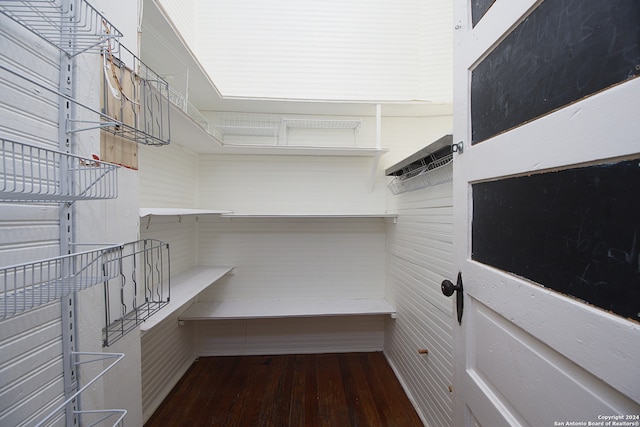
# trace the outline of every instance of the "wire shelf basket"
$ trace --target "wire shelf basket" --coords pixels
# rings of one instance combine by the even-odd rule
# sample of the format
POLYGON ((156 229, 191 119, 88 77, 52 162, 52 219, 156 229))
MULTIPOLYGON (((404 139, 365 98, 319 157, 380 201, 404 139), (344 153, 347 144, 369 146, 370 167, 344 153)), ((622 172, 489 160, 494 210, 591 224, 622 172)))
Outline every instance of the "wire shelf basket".
POLYGON ((10 202, 25 201, 58 202, 72 202, 78 200, 112 199, 118 197, 117 172, 118 166, 97 160, 0 138, 0 201, 10 202))
POLYGON ((122 33, 115 28, 104 16, 84 0, 67 1, 61 0, 11 0, 0 2, 0 12, 71 57, 90 50, 100 51, 100 47, 108 40, 121 37, 122 33))
POLYGON ((170 302, 170 262, 169 245, 161 241, 150 239, 146 239, 129 243, 109 250, 118 253, 117 259, 104 265, 105 275, 104 287, 105 299, 105 326, 103 330, 103 347, 110 346, 162 308, 170 302))
POLYGON ((158 146, 170 144, 170 114, 171 94, 168 83, 154 71, 141 61, 138 57, 125 47, 116 43, 120 47, 116 50, 112 50, 110 42, 102 54, 103 64, 103 81, 101 128, 106 131, 141 144, 158 146))
POLYGON ((60 299, 80 290, 102 283, 110 278, 104 275, 108 273, 115 274, 112 270, 104 270, 103 266, 117 261, 118 253, 112 250, 118 246, 50 258, 22 264, 5 267, 0 270, 0 319, 6 319, 40 306, 60 299))
POLYGON ((453 155, 449 154, 426 164, 394 178, 388 185, 389 190, 395 195, 411 191, 452 181, 453 177, 452 164, 453 155))
POLYGON ((277 137, 280 131, 281 121, 281 117, 265 114, 233 113, 217 113, 216 118, 215 127, 224 135, 247 136, 277 137))
MULTIPOLYGON (((80 399, 84 391, 89 388, 98 380, 102 377, 119 362, 124 358, 125 353, 87 352, 71 352, 73 366, 76 368, 82 365, 90 363, 101 363, 104 367, 81 387, 38 422, 34 427, 42 427, 51 425, 52 418, 64 412, 68 404, 80 399)), ((79 416, 80 425, 89 427, 101 425, 108 425, 121 427, 127 411, 123 409, 105 409, 103 410, 74 410, 73 413, 79 416)))
POLYGON ((345 119, 306 119, 284 118, 283 120, 287 129, 344 129, 356 131, 358 130, 361 124, 361 119, 353 119, 349 120, 345 119))
POLYGON ((0 320, 10 318, 43 305, 60 299, 79 291, 103 283, 105 288, 106 326, 103 332, 105 345, 109 345, 127 332, 132 329, 130 319, 137 321, 136 326, 169 302, 169 251, 168 244, 155 240, 147 239, 120 245, 116 245, 0 268, 0 320))

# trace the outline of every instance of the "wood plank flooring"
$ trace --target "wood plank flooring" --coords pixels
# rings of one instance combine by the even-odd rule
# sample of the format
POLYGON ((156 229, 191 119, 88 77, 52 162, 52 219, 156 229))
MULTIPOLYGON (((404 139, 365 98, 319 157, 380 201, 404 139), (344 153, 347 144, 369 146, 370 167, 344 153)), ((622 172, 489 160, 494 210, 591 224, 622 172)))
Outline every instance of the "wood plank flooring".
POLYGON ((144 427, 220 426, 229 427, 296 427, 300 426, 355 427, 422 427, 423 425, 382 353, 352 353, 293 355, 205 357, 195 362, 148 421, 144 427))

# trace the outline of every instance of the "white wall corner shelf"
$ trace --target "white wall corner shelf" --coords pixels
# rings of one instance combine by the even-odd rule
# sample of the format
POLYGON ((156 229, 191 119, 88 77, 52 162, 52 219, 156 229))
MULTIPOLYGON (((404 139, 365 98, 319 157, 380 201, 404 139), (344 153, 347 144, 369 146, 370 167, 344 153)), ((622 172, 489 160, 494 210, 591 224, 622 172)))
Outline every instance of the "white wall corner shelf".
POLYGON ((234 267, 230 266, 199 266, 178 274, 171 278, 172 283, 171 296, 169 303, 163 307, 164 308, 140 325, 141 332, 144 333, 152 328, 168 317, 173 313, 179 310, 206 288, 233 271, 234 267))
POLYGON ((258 319, 267 318, 305 317, 336 316, 369 315, 389 315, 395 319, 397 312, 384 298, 374 299, 366 299, 272 299, 238 300, 199 302, 193 304, 178 317, 182 321, 211 320, 258 319))

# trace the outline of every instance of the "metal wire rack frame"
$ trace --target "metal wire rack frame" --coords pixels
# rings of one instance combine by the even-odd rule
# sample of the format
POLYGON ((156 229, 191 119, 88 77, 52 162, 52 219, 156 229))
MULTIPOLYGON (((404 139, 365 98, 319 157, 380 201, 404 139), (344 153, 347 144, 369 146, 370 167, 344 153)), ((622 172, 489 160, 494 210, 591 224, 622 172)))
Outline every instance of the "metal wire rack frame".
POLYGON ((434 160, 418 168, 409 171, 401 175, 395 177, 388 185, 389 190, 395 195, 415 190, 452 181, 452 170, 448 165, 452 164, 453 155, 451 154, 434 160))
MULTIPOLYGON (((76 399, 88 388, 99 379, 103 376, 125 356, 123 353, 84 352, 72 352, 73 364, 76 367, 84 364, 102 362, 112 359, 109 364, 90 380, 51 411, 34 426, 41 427, 49 424, 51 418, 64 411, 67 404, 76 399)), ((127 411, 122 409, 107 409, 103 410, 79 410, 73 411, 77 414, 91 416, 100 415, 99 419, 90 423, 86 421, 81 424, 89 427, 102 424, 105 421, 111 418, 116 418, 112 426, 121 426, 127 411)))
POLYGON ((170 302, 170 262, 169 245, 161 241, 150 239, 145 239, 127 244, 110 250, 118 253, 118 257, 108 263, 104 264, 105 274, 108 279, 104 281, 105 307, 105 326, 103 330, 103 347, 110 346, 170 302))
POLYGON ((118 196, 117 173, 118 166, 90 158, 82 157, 59 151, 0 138, 0 201, 18 202, 16 201, 69 202, 81 200, 114 199, 118 196))
POLYGON ((107 41, 121 37, 122 33, 116 28, 99 12, 84 0, 5 0, 0 3, 0 12, 63 52, 70 57, 92 50, 99 51, 100 47, 107 41))
MULTIPOLYGON (((105 307, 116 306, 109 299, 127 304, 123 299, 130 294, 134 296, 129 306, 135 314, 134 318, 143 321, 169 301, 169 251, 168 244, 155 240, 148 239, 116 245, 0 268, 0 320, 6 319, 67 296, 73 293, 102 283, 105 284, 105 307), (121 284, 116 293, 108 291, 116 281, 121 284), (126 278, 132 278, 129 283, 126 278)), ((107 311, 107 325, 117 322, 117 316, 107 311)), ((107 334, 116 330, 107 328, 107 334)))
MULTIPOLYGON (((103 61, 104 79, 101 110, 101 128, 118 136, 146 145, 166 145, 170 143, 170 115, 171 93, 168 82, 145 64, 133 53, 124 46, 120 45, 119 49, 112 49, 109 42, 102 55, 103 61)), ((85 129, 77 128, 70 131, 79 131, 85 129)))
POLYGON ((67 296, 74 292, 102 283, 109 278, 104 276, 103 264, 117 261, 118 254, 109 248, 86 251, 5 267, 0 270, 0 319, 5 319, 67 296))

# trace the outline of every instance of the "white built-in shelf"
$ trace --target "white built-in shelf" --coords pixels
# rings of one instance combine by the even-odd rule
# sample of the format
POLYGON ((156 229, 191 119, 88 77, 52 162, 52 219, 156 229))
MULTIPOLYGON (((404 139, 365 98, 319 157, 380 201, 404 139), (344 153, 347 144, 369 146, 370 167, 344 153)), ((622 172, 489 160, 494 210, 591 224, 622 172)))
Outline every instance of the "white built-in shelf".
POLYGON ((319 219, 328 218, 326 219, 335 218, 339 219, 358 218, 372 218, 393 219, 397 218, 397 214, 378 213, 344 214, 247 214, 225 213, 220 215, 222 218, 245 218, 250 219, 254 218, 258 219, 262 218, 285 219, 319 219))
POLYGON ((178 208, 139 208, 139 217, 156 216, 175 216, 198 215, 214 215, 229 214, 233 211, 225 210, 216 210, 200 209, 178 208))
POLYGON ((184 321, 207 320, 277 318, 300 317, 339 316, 364 315, 389 315, 395 318, 396 310, 384 299, 280 299, 266 300, 262 299, 248 300, 197 302, 193 304, 179 316, 179 320, 184 321))
POLYGON ((171 296, 168 304, 140 325, 140 330, 144 332, 150 329, 162 321, 181 308, 205 289, 232 271, 234 267, 230 266, 201 266, 190 269, 171 278, 171 296))
POLYGON ((342 147, 322 146, 324 147, 310 146, 282 145, 258 145, 228 144, 225 143, 219 152, 229 154, 245 154, 268 155, 296 155, 358 157, 373 157, 382 155, 388 152, 388 148, 362 147, 342 147))

